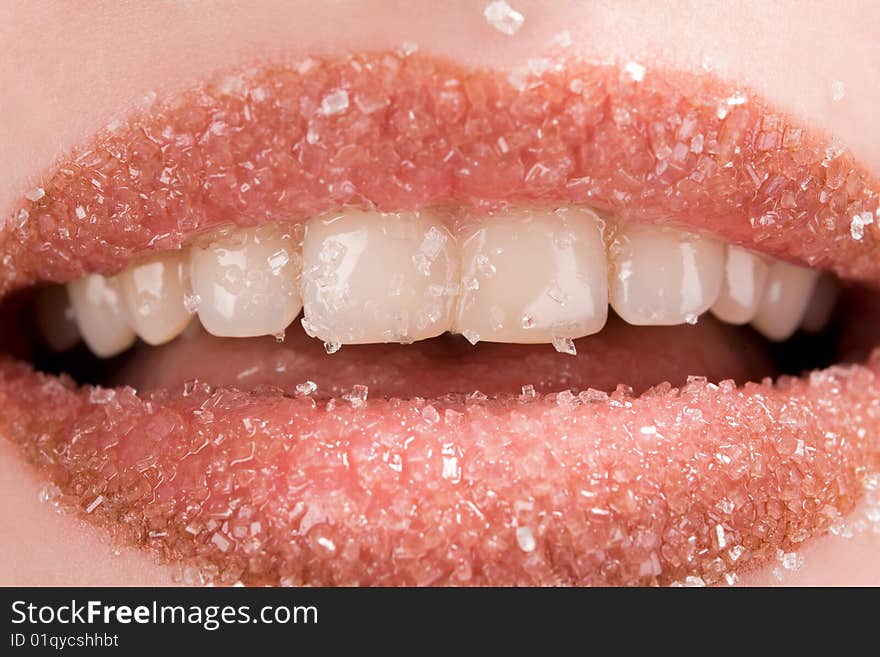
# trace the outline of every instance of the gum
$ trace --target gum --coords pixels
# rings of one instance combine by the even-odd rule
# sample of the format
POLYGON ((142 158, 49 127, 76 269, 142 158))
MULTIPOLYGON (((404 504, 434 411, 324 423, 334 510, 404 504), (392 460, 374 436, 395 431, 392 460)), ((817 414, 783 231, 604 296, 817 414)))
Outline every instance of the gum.
POLYGON ((800 125, 752 95, 712 77, 657 70, 635 77, 623 67, 578 61, 547 62, 539 74, 468 69, 418 54, 373 53, 334 59, 309 59, 294 65, 278 64, 229 73, 118 121, 89 144, 57 162, 42 187, 30 191, 0 227, 0 295, 39 280, 70 281, 89 271, 113 273, 142 250, 173 248, 216 226, 234 223, 249 225, 272 220, 298 220, 348 204, 398 211, 436 204, 491 207, 508 202, 578 203, 637 221, 668 223, 719 235, 728 241, 816 267, 830 267, 843 277, 874 281, 880 276, 878 185, 837 142, 800 125))
POLYGON ((722 583, 799 548, 808 539, 833 527, 860 499, 864 479, 880 465, 880 351, 865 363, 737 387, 730 381, 714 385, 697 378, 678 389, 664 384, 635 397, 622 388, 610 395, 594 391, 489 399, 479 396, 433 399, 371 399, 366 388, 330 401, 284 396, 269 389, 250 393, 191 382, 178 391, 136 395, 132 389, 77 388, 70 380, 51 378, 4 358, 0 363, 0 434, 15 442, 52 483, 46 497, 109 529, 121 541, 144 547, 181 566, 182 581, 189 583, 417 585, 464 584, 627 584, 722 583), (52 414, 33 414, 32 408, 53 408, 52 414))

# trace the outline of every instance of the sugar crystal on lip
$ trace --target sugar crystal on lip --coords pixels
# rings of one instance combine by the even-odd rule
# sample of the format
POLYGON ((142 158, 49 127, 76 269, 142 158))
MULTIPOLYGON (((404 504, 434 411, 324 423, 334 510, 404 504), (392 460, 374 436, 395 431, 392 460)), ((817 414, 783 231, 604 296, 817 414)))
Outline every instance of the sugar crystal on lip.
POLYGON ((531 401, 537 398, 537 394, 534 386, 530 384, 521 386, 521 394, 519 397, 520 401, 531 401))
POLYGON ((339 351, 342 346, 340 342, 336 340, 328 340, 324 342, 324 347, 327 354, 333 354, 339 351))
POLYGON ((633 61, 631 61, 624 65, 624 70, 633 81, 637 82, 641 82, 644 78, 646 70, 643 65, 633 61))
POLYGON ((304 382, 296 385, 295 389, 297 394, 302 395, 310 395, 316 391, 318 387, 314 381, 308 380, 304 382))
POLYGON ((41 199, 45 196, 45 191, 41 186, 36 188, 32 189, 25 193, 25 198, 30 201, 35 202, 41 199))
POLYGON ((522 26, 524 22, 524 16, 519 12, 514 9, 504 0, 493 0, 484 8, 484 16, 488 24, 500 32, 509 36, 514 35, 522 26))
POLYGON ((349 97, 347 92, 343 89, 337 89, 324 97, 321 103, 321 110, 323 114, 329 116, 338 114, 347 110, 349 106, 349 97))
POLYGON ((368 386, 359 384, 353 386, 352 391, 344 396, 354 408, 359 408, 365 406, 367 401, 369 390, 368 386))
POLYGON ((850 224, 850 234, 854 240, 860 241, 864 238, 866 227, 874 223, 874 217, 872 213, 867 211, 853 215, 850 224))
POLYGON ((528 553, 534 551, 536 547, 536 542, 531 529, 526 526, 516 528, 516 536, 517 544, 522 551, 528 553))

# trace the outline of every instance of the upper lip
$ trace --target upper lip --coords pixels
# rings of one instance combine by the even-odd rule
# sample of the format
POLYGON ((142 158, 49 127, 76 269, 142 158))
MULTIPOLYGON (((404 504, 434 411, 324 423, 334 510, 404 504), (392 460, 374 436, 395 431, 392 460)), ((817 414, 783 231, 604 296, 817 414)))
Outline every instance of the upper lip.
POLYGON ((584 203, 626 219, 677 224, 688 229, 709 232, 758 251, 834 271, 846 279, 880 280, 877 230, 853 233, 853 224, 880 223, 880 185, 845 151, 735 86, 703 75, 652 72, 637 82, 618 67, 579 62, 551 69, 516 86, 502 74, 472 75, 454 65, 419 56, 401 59, 364 57, 309 61, 298 68, 281 65, 242 74, 223 74, 212 83, 115 124, 63 162, 11 212, 0 229, 0 294, 40 280, 65 282, 91 271, 111 273, 142 250, 173 248, 214 226, 303 218, 348 203, 369 204, 392 211, 445 202, 547 201, 584 203), (340 93, 345 107, 330 112, 322 103, 340 93))
MULTIPOLYGON (((775 386, 750 384, 741 389, 695 381, 681 391, 662 387, 645 396, 559 393, 510 412, 459 400, 436 408, 423 400, 375 401, 367 417, 356 407, 317 409, 314 401, 261 394, 242 396, 190 386, 177 399, 162 393, 141 399, 129 391, 96 394, 35 375, 19 364, 0 361, 0 401, 8 430, 36 456, 58 466, 87 511, 111 521, 132 512, 139 540, 175 556, 224 560, 220 576, 264 582, 288 573, 322 582, 635 582, 647 576, 666 582, 693 573, 719 578, 742 558, 757 559, 797 543, 854 504, 856 482, 877 455, 866 430, 876 389, 875 363, 775 386), (824 408, 819 400, 839 393, 858 414, 850 421, 824 408), (565 434, 559 445, 507 439, 537 431, 565 434), (544 561, 509 551, 513 539, 527 555, 535 550, 535 536, 548 544, 544 561), (379 441, 370 428, 375 418, 393 419, 379 441), (51 418, 37 418, 33 402, 55 404, 51 418), (481 528, 512 529, 504 538, 480 535, 481 528), (836 442, 827 436, 855 432, 852 439, 836 442), (295 430, 301 441, 277 440, 295 430)), ((878 185, 851 157, 753 96, 714 78, 656 71, 637 81, 619 67, 576 62, 546 71, 518 88, 501 73, 464 70, 449 62, 378 53, 228 74, 115 125, 65 160, 9 216, 0 230, 0 295, 39 281, 66 282, 88 272, 113 273, 142 251, 175 248, 214 226, 304 218, 349 202, 397 210, 439 203, 553 202, 586 204, 628 219, 676 224, 777 256, 831 269, 846 278, 880 282, 875 230, 853 237, 853 220, 868 224, 879 218, 878 185)))

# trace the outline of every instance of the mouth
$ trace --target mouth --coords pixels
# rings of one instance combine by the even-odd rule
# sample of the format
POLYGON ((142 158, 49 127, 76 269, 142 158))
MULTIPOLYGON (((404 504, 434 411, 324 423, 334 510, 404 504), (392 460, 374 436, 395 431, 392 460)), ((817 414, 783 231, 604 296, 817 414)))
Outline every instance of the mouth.
POLYGON ((215 77, 206 84, 149 103, 58 163, 0 227, 0 348, 0 429, 52 483, 53 499, 129 542, 184 566, 188 582, 348 585, 728 583, 820 533, 859 502, 863 479, 877 467, 880 384, 874 356, 880 185, 843 148, 745 91, 709 76, 579 61, 543 64, 513 76, 398 51, 267 65, 215 77))

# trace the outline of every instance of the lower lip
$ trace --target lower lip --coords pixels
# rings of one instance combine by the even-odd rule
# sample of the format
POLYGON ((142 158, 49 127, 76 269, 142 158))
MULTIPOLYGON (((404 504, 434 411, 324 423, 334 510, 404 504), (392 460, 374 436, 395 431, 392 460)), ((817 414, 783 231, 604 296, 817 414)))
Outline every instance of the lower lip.
POLYGON ((833 368, 807 376, 739 387, 694 380, 679 388, 660 386, 635 397, 626 390, 538 395, 389 400, 349 396, 327 400, 188 384, 176 390, 136 395, 132 389, 79 388, 5 359, 0 366, 0 433, 15 440, 59 488, 63 500, 97 522, 168 559, 194 563, 216 582, 340 584, 635 584, 731 581, 737 572, 764 564, 780 549, 792 551, 856 505, 864 476, 880 464, 880 451, 870 438, 880 429, 880 357, 863 364, 833 368))

